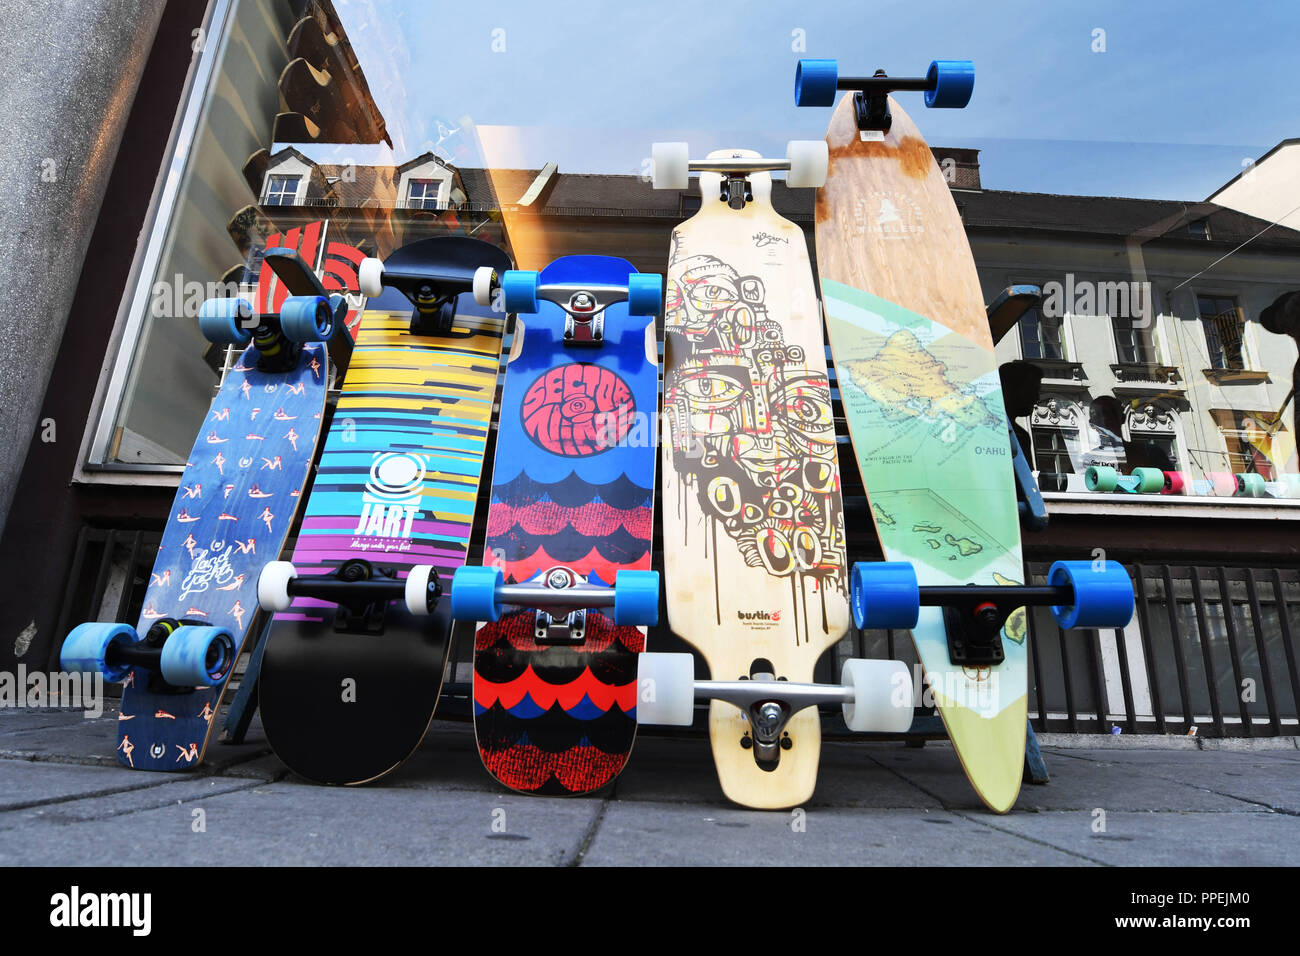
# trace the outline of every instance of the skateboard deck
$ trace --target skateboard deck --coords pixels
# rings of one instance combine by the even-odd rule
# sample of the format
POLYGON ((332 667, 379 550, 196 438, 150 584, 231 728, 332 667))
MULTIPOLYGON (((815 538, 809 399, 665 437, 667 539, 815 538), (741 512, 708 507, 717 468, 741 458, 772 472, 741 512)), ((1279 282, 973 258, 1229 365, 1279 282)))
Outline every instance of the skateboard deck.
MULTIPOLYGON (((300 581, 397 582, 397 593, 415 566, 431 566, 445 580, 465 561, 494 400, 505 315, 476 304, 470 292, 447 297, 455 315, 445 331, 413 325, 411 303, 391 286, 367 303, 291 560, 300 581)), ((440 602, 429 617, 416 617, 403 602, 360 596, 335 598, 299 595, 273 618, 262 665, 259 693, 263 725, 273 751, 295 773, 319 783, 367 783, 397 768, 417 748, 434 714, 448 657, 451 618, 440 602)), ((467 280, 477 266, 509 267, 508 255, 490 244, 467 238, 437 237, 402 246, 383 262, 385 273, 433 274, 467 280)))
MULTIPOLYGON (((221 384, 188 457, 155 561, 137 626, 86 624, 69 635, 62 652, 66 669, 118 669, 124 683, 118 726, 117 760, 137 770, 190 770, 202 762, 228 682, 248 634, 259 621, 256 587, 261 567, 279 555, 302 500, 321 427, 327 389, 328 358, 325 345, 313 342, 295 348, 275 326, 262 325, 221 384), (204 630, 224 632, 229 637, 195 648, 208 681, 200 687, 167 680, 182 636, 204 630), (97 649, 76 638, 87 630, 103 636, 97 649), (118 645, 110 649, 101 642, 106 639, 118 645)), ((300 258, 283 264, 286 271, 308 269, 300 258)), ((208 304, 228 305, 239 300, 214 300, 208 304)))
MULTIPOLYGON (((886 560, 911 562, 921 585, 1022 584, 1024 576, 1015 489, 997 361, 972 253, 947 183, 916 125, 892 97, 887 100, 893 124, 887 133, 859 132, 852 95, 845 95, 835 109, 827 133, 831 170, 816 202, 816 246, 826 324, 853 447, 886 560)), ((1013 611, 1001 631, 1005 660, 997 666, 962 667, 951 663, 942 608, 925 606, 912 633, 920 661, 957 754, 976 792, 991 809, 1003 813, 1014 803, 1021 783, 1027 720, 1026 626, 1024 609, 1013 611)))
MULTIPOLYGON (((648 570, 651 562, 655 474, 654 431, 658 381, 657 339, 653 315, 630 315, 628 302, 613 302, 604 309, 603 343, 566 346, 564 307, 542 299, 536 313, 518 314, 503 389, 485 547, 485 564, 500 567, 504 584, 534 581, 567 588, 575 581, 612 588, 621 569, 648 570)), ((623 769, 635 737, 637 657, 646 642, 643 628, 616 625, 607 610, 586 609, 583 638, 570 644, 560 615, 558 641, 546 630, 537 634, 541 611, 519 607, 478 629, 474 657, 474 726, 483 765, 504 785, 519 792, 566 795, 591 792, 610 782, 623 769)), ((569 256, 554 261, 536 277, 541 285, 566 283, 623 286, 637 270, 626 260, 601 256, 569 256)))
MULTIPOLYGON (((849 624, 844 524, 834 427, 820 318, 806 242, 800 228, 773 211, 770 172, 751 172, 752 199, 738 209, 717 200, 723 176, 716 172, 700 172, 701 210, 673 230, 667 276, 662 451, 665 590, 670 627, 703 655, 713 680, 744 680, 765 673, 793 682, 811 682, 817 659, 843 636, 849 624)), ((722 792, 735 803, 761 808, 791 807, 806 801, 814 790, 820 756, 820 719, 815 706, 797 711, 786 725, 775 762, 759 764, 745 711, 717 698, 710 703, 709 734, 722 792)), ((744 149, 711 152, 709 159, 759 156, 744 149)))

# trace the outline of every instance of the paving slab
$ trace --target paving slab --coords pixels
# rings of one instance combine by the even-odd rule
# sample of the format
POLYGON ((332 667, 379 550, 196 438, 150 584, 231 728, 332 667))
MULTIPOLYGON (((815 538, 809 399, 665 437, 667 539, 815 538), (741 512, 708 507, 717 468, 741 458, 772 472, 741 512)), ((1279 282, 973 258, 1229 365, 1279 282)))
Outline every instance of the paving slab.
POLYGON ((806 811, 768 812, 718 808, 707 804, 660 804, 652 807, 614 801, 607 807, 599 829, 583 858, 584 865, 693 866, 742 865, 785 866, 828 865, 981 865, 1014 863, 1035 866, 1092 864, 1088 858, 1003 832, 943 810, 902 810, 810 809, 806 811))

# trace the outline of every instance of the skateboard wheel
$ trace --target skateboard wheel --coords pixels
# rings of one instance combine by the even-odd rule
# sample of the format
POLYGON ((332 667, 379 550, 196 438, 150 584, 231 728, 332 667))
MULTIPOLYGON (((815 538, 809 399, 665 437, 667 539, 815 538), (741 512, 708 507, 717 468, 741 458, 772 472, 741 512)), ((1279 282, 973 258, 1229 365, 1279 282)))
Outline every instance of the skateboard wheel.
POLYGON ((829 159, 827 142, 823 140, 791 141, 787 144, 786 156, 790 163, 790 168, 786 180, 788 188, 819 188, 824 186, 827 176, 829 159))
POLYGON ((263 567, 258 579, 257 594, 259 606, 266 611, 280 612, 289 609, 293 599, 288 592, 288 584, 297 577, 296 567, 289 561, 272 561, 263 567))
POLYGON ((133 627, 125 624, 84 623, 72 629, 63 643, 60 654, 60 668, 68 672, 101 672, 110 683, 124 680, 130 669, 129 665, 112 665, 107 660, 110 647, 115 644, 126 645, 134 643, 139 639, 133 627))
POLYGON ((648 274, 634 273, 628 275, 628 311, 630 315, 641 316, 656 316, 660 313, 663 294, 663 283, 662 276, 658 274, 648 274))
POLYGON ((281 329, 290 340, 300 343, 328 341, 333 332, 333 314, 331 303, 324 297, 313 295, 309 296, 291 296, 284 301, 280 313, 281 329))
POLYGON ((844 662, 842 673, 842 685, 854 691, 853 699, 842 704, 844 720, 851 731, 858 732, 903 733, 909 729, 913 720, 913 683, 909 668, 902 661, 886 660, 849 659, 844 662))
POLYGON ((932 62, 927 73, 927 80, 933 80, 935 84, 934 89, 925 92, 925 105, 929 108, 963 108, 968 104, 973 92, 974 78, 973 62, 968 60, 937 60, 932 62))
POLYGON ((234 640, 227 629, 217 627, 196 625, 182 625, 170 634, 163 645, 160 666, 163 679, 169 684, 180 687, 210 686, 223 680, 233 667, 235 656, 234 640))
POLYGON ((799 60, 796 68, 795 87, 795 98, 796 106, 831 106, 834 102, 838 77, 838 65, 836 59, 815 59, 809 58, 799 60))
POLYGON ((253 306, 245 299, 237 297, 207 299, 202 303, 199 313, 199 324, 201 333, 211 342, 219 344, 243 346, 251 342, 252 332, 244 323, 253 317, 253 306))
POLYGON ((1162 493, 1167 494, 1182 494, 1186 493, 1191 482, 1186 474, 1182 472, 1164 472, 1164 487, 1162 493))
POLYGON ((451 593, 451 612, 454 619, 482 622, 494 622, 500 619, 501 607, 495 591, 503 584, 503 573, 499 567, 476 566, 462 566, 454 572, 451 593))
POLYGON ((436 597, 430 596, 429 583, 436 570, 430 565, 416 565, 409 570, 405 583, 404 597, 407 610, 414 616, 427 616, 431 614, 437 602, 436 597))
POLYGON ((1300 475, 1294 474, 1281 475, 1280 483, 1281 484, 1283 497, 1292 498, 1300 497, 1300 475))
POLYGON ((360 291, 368 298, 377 297, 381 295, 383 291, 384 264, 381 260, 371 257, 367 257, 362 260, 358 274, 360 291))
POLYGON ((614 592, 614 623, 619 626, 652 626, 658 623, 660 580, 658 571, 620 570, 616 574, 614 592))
POLYGON ((652 185, 654 189, 687 189, 689 182, 689 148, 686 142, 671 142, 669 143, 653 143, 652 148, 652 185))
POLYGON ((1241 495, 1248 497, 1263 497, 1267 496, 1266 482, 1262 476, 1257 473, 1245 473, 1237 476, 1241 495))
POLYGON ((1164 473, 1158 469, 1146 467, 1139 467, 1132 472, 1132 477, 1137 479, 1135 490, 1140 493, 1151 493, 1163 491, 1165 486, 1164 473))
POLYGON ((512 313, 536 313, 538 309, 538 297, 539 273, 535 271, 509 270, 504 273, 501 279, 501 288, 503 292, 506 311, 512 313))
POLYGON ((1090 466, 1085 473, 1085 486, 1088 491, 1111 492, 1118 486, 1119 475, 1116 469, 1106 466, 1090 466))
POLYGON ((919 588, 914 568, 909 562, 858 562, 853 565, 851 576, 851 603, 855 625, 860 629, 909 629, 915 627, 919 618, 919 588))
POLYGON ((484 266, 476 269, 473 275, 472 291, 475 302, 481 306, 492 306, 492 296, 497 277, 495 270, 489 266, 484 266))
POLYGON ((1232 496, 1238 493, 1238 483, 1235 475, 1228 473, 1208 473, 1207 477, 1215 495, 1224 496, 1232 496))
POLYGON ((1052 606, 1051 611, 1060 627, 1067 629, 1079 627, 1090 628, 1121 628, 1128 624, 1133 614, 1134 598, 1132 583, 1125 568, 1119 562, 1103 560, 1099 562, 1085 561, 1057 561, 1049 568, 1048 581, 1049 586, 1072 585, 1074 589, 1074 603, 1069 606, 1052 606))
POLYGON ((636 717, 637 723, 673 726, 688 726, 694 721, 694 655, 681 653, 643 653, 638 654, 638 668, 636 717))

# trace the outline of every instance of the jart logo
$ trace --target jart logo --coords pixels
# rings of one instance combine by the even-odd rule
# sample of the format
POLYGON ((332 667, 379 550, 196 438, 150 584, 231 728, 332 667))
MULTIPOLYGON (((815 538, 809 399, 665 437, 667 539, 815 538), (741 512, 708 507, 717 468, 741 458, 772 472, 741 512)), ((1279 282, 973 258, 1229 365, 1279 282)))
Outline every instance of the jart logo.
POLYGON ((365 489, 362 495, 363 508, 354 534, 373 537, 394 538, 410 538, 414 520, 420 516, 419 508, 426 471, 426 462, 421 456, 407 453, 375 453, 365 489))
POLYGON ((737 611, 738 619, 742 621, 757 622, 779 622, 781 618, 781 611, 775 611, 771 612, 765 611, 737 611))

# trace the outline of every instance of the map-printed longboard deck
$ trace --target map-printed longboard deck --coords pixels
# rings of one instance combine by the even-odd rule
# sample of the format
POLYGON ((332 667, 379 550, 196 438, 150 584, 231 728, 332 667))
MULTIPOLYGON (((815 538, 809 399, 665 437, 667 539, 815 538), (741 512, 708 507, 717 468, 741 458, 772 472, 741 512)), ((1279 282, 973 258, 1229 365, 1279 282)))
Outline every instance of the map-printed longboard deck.
MULTIPOLYGON (((736 680, 767 671, 790 681, 811 682, 817 659, 843 636, 849 624, 844 528, 838 463, 822 332, 806 241, 800 228, 772 210, 770 173, 751 173, 753 200, 737 211, 719 200, 720 174, 700 173, 701 211, 674 229, 666 285, 663 455, 665 586, 670 627, 702 653, 713 680, 736 680)), ((813 795, 820 758, 820 722, 817 708, 806 708, 790 718, 776 770, 763 769, 754 759, 745 712, 716 699, 710 705, 709 728, 715 763, 724 795, 745 807, 780 808, 798 805, 813 795)), ((759 156, 747 150, 721 150, 708 158, 759 156)))
MULTIPOLYGON (((188 458, 150 578, 136 632, 142 636, 161 617, 230 628, 238 649, 258 619, 257 580, 262 566, 278 557, 300 504, 319 435, 326 396, 327 361, 323 344, 306 344, 295 368, 288 372, 261 372, 257 367, 258 351, 254 345, 246 349, 219 389, 188 458)), ((118 726, 117 760, 137 770, 183 770, 201 763, 228 680, 218 686, 170 689, 156 671, 133 666, 125 680, 118 726)))
MULTIPOLYGON (((349 559, 362 559, 403 579, 413 565, 433 565, 447 588, 454 570, 465 563, 494 400, 505 314, 475 303, 471 292, 460 293, 450 333, 424 336, 410 332, 412 306, 398 290, 390 288, 367 305, 291 559, 300 576, 329 574, 349 559)), ((263 723, 271 748, 295 772, 318 783, 366 783, 400 766, 419 744, 434 714, 448 657, 451 621, 445 597, 431 617, 414 618, 400 601, 389 602, 381 634, 335 630, 335 603, 301 596, 274 617, 261 669, 260 702, 263 723)), ((505 271, 509 257, 498 249, 496 261, 483 260, 488 244, 460 237, 428 239, 399 249, 384 262, 389 270, 420 269, 431 243, 444 243, 449 268, 464 258, 505 271)))
MULTIPOLYGON (((913 562, 920 585, 1023 584, 1019 527, 1007 429, 996 360, 973 257, 947 183, 914 123, 891 97, 892 131, 861 135, 855 124, 852 95, 843 96, 827 132, 831 170, 816 205, 816 244, 827 328, 855 453, 886 560, 913 562)), ((1014 612, 1003 631, 1004 662, 996 667, 962 668, 950 663, 941 608, 923 608, 912 637, 954 747, 975 790, 990 808, 1002 813, 1015 802, 1022 776, 1027 708, 1026 628, 1023 608, 1014 612)))
MULTIPOLYGON (((529 581, 554 568, 566 568, 590 583, 612 586, 619 569, 650 569, 655 475, 654 432, 659 377, 654 317, 629 315, 626 301, 606 308, 603 345, 574 347, 563 344, 564 309, 543 299, 538 313, 518 315, 503 392, 484 563, 501 566, 506 584, 529 581)), ((585 642, 575 646, 538 645, 534 639, 535 611, 519 608, 477 631, 474 661, 474 724, 483 765, 506 786, 521 792, 564 795, 591 792, 610 782, 622 770, 635 739, 637 656, 645 647, 642 628, 616 625, 603 611, 587 610, 585 642)), ((539 282, 626 285, 635 268, 624 259, 600 256, 571 256, 558 259, 540 273, 539 282)))

